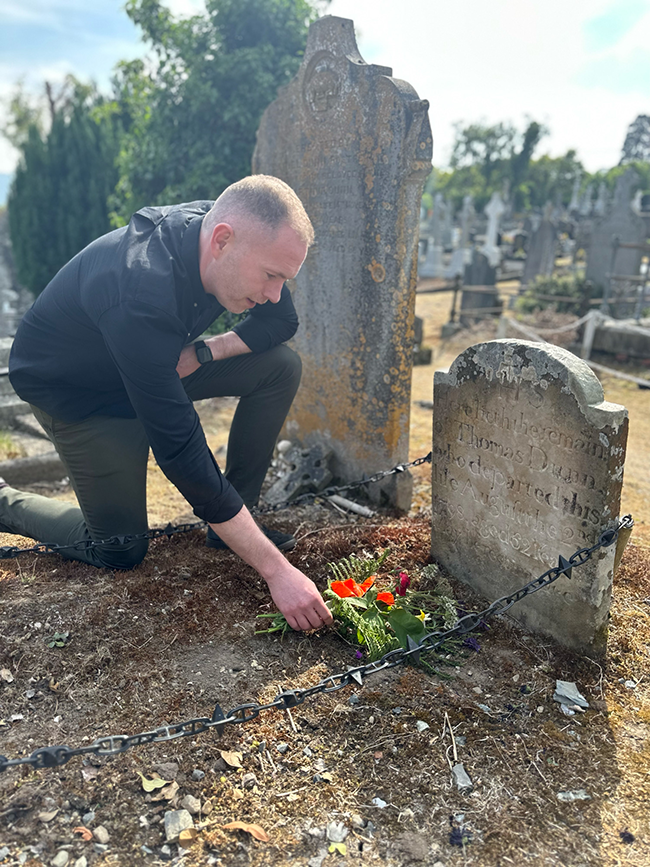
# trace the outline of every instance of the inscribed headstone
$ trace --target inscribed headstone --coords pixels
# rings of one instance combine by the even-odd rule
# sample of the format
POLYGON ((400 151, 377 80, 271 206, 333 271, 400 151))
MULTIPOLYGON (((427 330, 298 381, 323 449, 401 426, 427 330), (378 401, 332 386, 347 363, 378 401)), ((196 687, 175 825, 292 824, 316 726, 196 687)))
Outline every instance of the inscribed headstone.
MULTIPOLYGON (((628 422, 625 407, 605 402, 602 387, 586 363, 560 347, 516 340, 498 340, 472 346, 455 359, 448 373, 436 372, 434 382, 432 497, 432 555, 456 577, 470 584, 490 601, 510 593, 557 564, 559 555, 569 558, 577 549, 593 545, 604 528, 612 526, 619 513, 628 422)), ((599 652, 604 649, 615 551, 609 547, 572 573, 514 606, 510 613, 529 629, 550 635, 568 647, 599 652)))
POLYGON ((614 256, 615 239, 622 243, 643 244, 646 238, 646 229, 644 219, 634 212, 631 206, 635 191, 640 182, 639 175, 630 167, 623 175, 619 176, 616 183, 613 201, 608 214, 594 224, 587 253, 586 278, 596 286, 606 287, 611 273, 625 277, 638 275, 642 257, 642 251, 634 249, 618 248, 614 256))
MULTIPOLYGON (((408 455, 414 311, 420 205, 423 185, 431 166, 432 141, 427 112, 428 106, 407 83, 393 78, 390 68, 365 63, 357 50, 353 21, 328 15, 311 24, 303 61, 295 79, 282 89, 261 118, 252 170, 281 177, 298 193, 314 225, 316 241, 295 283, 294 300, 301 325, 292 343, 303 360, 303 378, 285 429, 288 436, 306 446, 321 442, 334 450, 334 473, 347 481, 406 460, 408 455)), ((411 487, 405 473, 382 482, 382 491, 399 507, 408 508, 411 487)))

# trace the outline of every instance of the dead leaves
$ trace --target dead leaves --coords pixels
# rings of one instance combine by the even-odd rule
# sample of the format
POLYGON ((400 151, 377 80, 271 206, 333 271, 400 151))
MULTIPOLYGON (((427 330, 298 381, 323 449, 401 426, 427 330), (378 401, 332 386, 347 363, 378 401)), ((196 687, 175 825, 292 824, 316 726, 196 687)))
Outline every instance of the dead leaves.
POLYGON ((222 760, 231 767, 237 768, 241 768, 242 764, 243 754, 237 751, 233 751, 219 750, 222 760))
POLYGON ((199 836, 199 832, 193 828, 188 828, 181 831, 179 835, 178 842, 181 847, 186 848, 190 848, 199 836))
POLYGON ((155 771, 152 775, 152 779, 147 778, 145 775, 138 771, 137 772, 142 781, 142 787, 145 792, 149 793, 155 790, 169 785, 170 781, 163 780, 155 771))
POLYGON ((224 830, 241 830, 247 832, 256 839, 262 842, 269 842, 269 837, 261 826, 240 821, 234 821, 221 826, 224 830))

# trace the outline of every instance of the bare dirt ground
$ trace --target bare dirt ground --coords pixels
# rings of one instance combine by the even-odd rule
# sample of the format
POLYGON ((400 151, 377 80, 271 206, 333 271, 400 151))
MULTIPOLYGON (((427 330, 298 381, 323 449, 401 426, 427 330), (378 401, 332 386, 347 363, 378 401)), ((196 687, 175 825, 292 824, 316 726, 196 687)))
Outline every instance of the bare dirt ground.
MULTIPOLYGON (((603 380, 606 398, 629 407, 630 431, 622 509, 633 513, 637 524, 616 579, 607 656, 593 660, 567 652, 549 640, 525 634, 505 616, 475 636, 480 650, 462 644, 437 663, 439 674, 402 667, 367 679, 366 686, 315 697, 289 712, 268 711, 249 723, 162 744, 138 747, 114 758, 77 757, 61 768, 34 771, 26 767, 0 774, 0 864, 94 864, 275 865, 314 867, 356 864, 460 867, 650 865, 650 554, 649 393, 610 377, 603 380), (199 835, 187 851, 165 840, 164 813, 189 806, 199 835), (591 708, 568 718, 552 698, 556 679, 575 681, 591 708), (235 821, 261 825, 269 842, 223 826, 235 821), (474 788, 459 791, 449 769, 462 761, 474 788), (157 773, 170 785, 145 793, 141 777, 157 773)), ((0 752, 13 759, 46 744, 85 745, 102 735, 147 731, 160 725, 210 715, 216 701, 226 710, 247 701, 270 701, 280 689, 306 686, 358 662, 354 650, 333 633, 293 634, 283 639, 255 634, 255 616, 271 609, 262 581, 233 555, 204 549, 201 531, 153 542, 142 566, 126 574, 99 570, 53 556, 0 562, 0 752), (61 646, 49 646, 56 634, 68 633, 61 646)), ((319 505, 280 513, 268 523, 294 532, 300 542, 288 557, 324 588, 329 563, 349 554, 392 549, 384 568, 416 571, 429 559, 428 468, 415 470, 415 499, 411 517, 346 518, 319 505)), ((434 368, 448 365, 465 346, 495 336, 493 324, 440 343, 440 326, 448 317, 451 295, 419 295, 417 312, 425 318, 425 343, 434 347, 434 363, 414 370, 411 458, 430 449, 431 411, 417 402, 431 400, 434 368)), ((149 481, 150 525, 193 520, 186 503, 151 463, 149 481)), ((234 402, 206 403, 200 410, 212 449, 222 457, 234 402)), ((451 582, 462 610, 484 607, 463 585, 451 582)), ((49 489, 50 495, 71 498, 70 491, 49 489)), ((0 536, 0 544, 16 544, 16 537, 0 536)))

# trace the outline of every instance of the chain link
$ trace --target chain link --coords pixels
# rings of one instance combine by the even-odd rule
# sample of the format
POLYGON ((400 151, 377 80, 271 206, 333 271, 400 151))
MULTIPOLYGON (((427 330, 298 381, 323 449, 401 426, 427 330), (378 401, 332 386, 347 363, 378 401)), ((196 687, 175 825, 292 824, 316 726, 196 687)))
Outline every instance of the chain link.
MULTIPOLYGON (((0 559, 9 559, 28 554, 43 555, 58 553, 66 550, 85 551, 98 547, 107 547, 113 545, 124 545, 134 541, 155 539, 164 536, 168 538, 177 533, 185 533, 206 527, 208 522, 202 521, 177 525, 168 524, 165 528, 154 528, 139 534, 116 535, 104 540, 79 540, 72 543, 60 545, 44 543, 39 543, 29 548, 21 548, 14 546, 0 546, 0 559)), ((251 509, 253 515, 262 515, 276 512, 287 508, 301 505, 380 481, 388 476, 405 472, 410 468, 426 463, 431 463, 432 453, 430 453, 411 462, 399 464, 388 470, 377 472, 372 476, 337 487, 329 487, 320 492, 308 492, 293 499, 289 499, 276 504, 251 509)))
POLYGON ((133 747, 151 743, 160 743, 199 734, 215 727, 220 736, 225 726, 231 724, 243 724, 257 718, 262 711, 273 709, 285 710, 296 706, 315 695, 333 693, 355 683, 362 686, 364 678, 400 665, 419 662, 421 653, 434 651, 451 639, 467 634, 477 628, 490 617, 504 612, 521 599, 551 584, 563 575, 570 579, 573 568, 582 566, 600 549, 609 547, 616 542, 622 530, 631 531, 634 523, 630 514, 618 520, 617 525, 602 532, 597 542, 589 548, 578 549, 568 560, 560 555, 558 564, 519 589, 494 601, 483 612, 464 615, 451 629, 429 633, 417 643, 409 637, 407 649, 399 648, 388 652, 378 660, 330 675, 312 687, 282 691, 273 701, 262 705, 252 702, 239 705, 225 715, 219 705, 215 706, 212 718, 201 717, 174 724, 164 725, 151 731, 129 736, 125 735, 107 736, 95 740, 93 744, 75 749, 63 745, 40 748, 28 756, 12 760, 0 755, 0 772, 22 765, 30 765, 35 769, 55 767, 65 764, 74 756, 90 753, 100 756, 118 755, 133 747))

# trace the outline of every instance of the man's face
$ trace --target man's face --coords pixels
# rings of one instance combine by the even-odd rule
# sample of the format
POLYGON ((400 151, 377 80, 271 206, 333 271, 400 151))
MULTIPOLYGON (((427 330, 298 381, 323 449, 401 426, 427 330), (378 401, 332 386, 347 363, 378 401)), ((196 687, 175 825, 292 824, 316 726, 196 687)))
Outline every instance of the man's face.
POLYGON ((213 254, 206 272, 202 277, 206 291, 214 295, 223 307, 233 313, 242 313, 258 304, 279 302, 283 283, 297 275, 307 254, 307 246, 292 228, 285 224, 273 234, 261 227, 244 227, 220 231, 219 225, 214 229, 211 247, 213 254))

